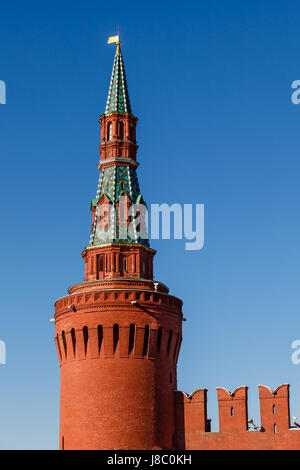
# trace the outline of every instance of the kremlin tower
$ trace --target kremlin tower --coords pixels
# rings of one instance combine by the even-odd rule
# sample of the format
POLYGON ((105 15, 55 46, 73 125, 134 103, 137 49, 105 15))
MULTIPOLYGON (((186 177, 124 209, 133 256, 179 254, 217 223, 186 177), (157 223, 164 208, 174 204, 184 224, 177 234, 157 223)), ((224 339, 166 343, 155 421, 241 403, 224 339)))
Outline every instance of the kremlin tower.
POLYGON ((150 247, 145 227, 144 204, 137 177, 137 153, 136 130, 137 118, 132 114, 120 44, 117 36, 117 46, 105 112, 100 118, 101 129, 99 170, 100 174, 96 197, 91 201, 92 223, 90 242, 81 253, 86 267, 84 281, 70 287, 67 295, 55 302, 55 337, 61 372, 59 449, 82 449, 169 450, 280 449, 300 449, 300 424, 294 416, 290 422, 289 385, 283 384, 273 390, 261 384, 259 388, 261 423, 259 427, 248 415, 248 387, 242 386, 231 392, 221 387, 217 388, 219 411, 219 432, 211 432, 210 421, 207 417, 207 389, 198 389, 189 395, 177 390, 176 366, 182 339, 182 301, 170 295, 167 286, 153 279, 153 259, 156 252, 150 247))
POLYGON ((100 118, 101 129, 99 171, 99 182, 95 199, 91 200, 92 226, 89 244, 84 248, 82 255, 85 265, 85 281, 69 287, 67 296, 55 301, 55 338, 61 371, 60 402, 60 449, 175 449, 175 403, 177 384, 176 367, 182 336, 182 301, 168 293, 168 289, 163 283, 153 281, 153 260, 155 252, 150 246, 146 236, 141 236, 143 220, 136 224, 128 208, 135 204, 144 204, 140 189, 136 170, 138 166, 136 132, 137 119, 131 109, 122 54, 118 40, 105 112, 100 118))

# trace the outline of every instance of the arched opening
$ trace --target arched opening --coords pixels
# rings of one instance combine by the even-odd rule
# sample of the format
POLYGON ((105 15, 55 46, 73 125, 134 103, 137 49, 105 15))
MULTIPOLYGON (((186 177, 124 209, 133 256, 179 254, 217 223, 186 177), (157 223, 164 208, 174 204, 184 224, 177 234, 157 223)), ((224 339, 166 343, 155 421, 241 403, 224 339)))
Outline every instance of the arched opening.
POLYGON ((123 121, 120 121, 119 124, 119 138, 120 140, 124 140, 124 125, 123 121))
POLYGON ((132 124, 130 126, 130 140, 132 141, 136 140, 134 138, 134 128, 132 124))
POLYGON ((104 276, 104 259, 103 255, 97 255, 97 279, 102 279, 104 276))
POLYGON ((107 125, 107 139, 108 141, 112 140, 112 124, 110 121, 107 125))

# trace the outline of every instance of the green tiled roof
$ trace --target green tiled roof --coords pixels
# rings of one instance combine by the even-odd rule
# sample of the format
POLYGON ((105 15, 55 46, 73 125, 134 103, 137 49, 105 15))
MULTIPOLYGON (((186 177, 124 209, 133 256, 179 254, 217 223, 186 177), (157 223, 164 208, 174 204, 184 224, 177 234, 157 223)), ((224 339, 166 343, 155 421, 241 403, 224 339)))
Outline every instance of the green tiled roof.
POLYGON ((134 204, 142 203, 143 200, 140 191, 140 189, 136 171, 127 165, 121 166, 112 166, 101 169, 97 191, 96 198, 92 200, 92 206, 96 206, 103 195, 105 195, 109 202, 115 209, 116 218, 114 228, 111 237, 104 242, 98 239, 97 234, 98 217, 96 213, 89 244, 91 246, 98 245, 102 243, 116 242, 123 243, 138 243, 149 247, 149 240, 140 238, 137 234, 134 238, 127 237, 127 239, 120 238, 118 223, 118 207, 119 199, 122 195, 126 195, 131 205, 134 204))
POLYGON ((110 83, 108 96, 106 105, 105 114, 109 114, 114 112, 127 113, 131 113, 131 109, 128 91, 124 65, 121 51, 120 47, 117 47, 114 60, 112 74, 110 83))
POLYGON ((97 199, 95 198, 91 200, 91 206, 95 207, 96 205, 97 207, 97 199))

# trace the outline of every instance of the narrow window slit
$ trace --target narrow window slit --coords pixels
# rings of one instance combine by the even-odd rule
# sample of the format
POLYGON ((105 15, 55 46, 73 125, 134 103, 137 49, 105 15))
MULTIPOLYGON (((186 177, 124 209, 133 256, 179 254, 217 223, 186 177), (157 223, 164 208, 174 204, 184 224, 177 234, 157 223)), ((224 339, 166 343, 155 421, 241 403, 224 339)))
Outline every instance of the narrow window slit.
POLYGON ((149 328, 148 324, 145 328, 144 337, 143 354, 141 355, 146 356, 148 352, 149 333, 149 328))
POLYGON ((167 346, 167 354, 169 357, 170 351, 170 350, 172 339, 172 330, 170 330, 169 333, 168 341, 167 346))
POLYGON ((57 333, 56 338, 57 346, 59 357, 60 362, 62 359, 61 349, 60 346, 59 336, 57 333))
POLYGON ((135 325, 133 324, 130 325, 129 334, 129 345, 128 354, 130 355, 134 347, 135 329, 135 325))
POLYGON ((159 354, 160 352, 161 347, 162 333, 162 327, 160 327, 158 328, 157 339, 157 350, 159 354))
POLYGON ((113 327, 113 352, 115 353, 118 343, 119 339, 119 327, 116 323, 113 327))
POLYGON ((87 354, 88 338, 88 330, 87 326, 84 326, 83 329, 83 333, 84 345, 85 355, 87 354))
POLYGON ((110 121, 107 126, 107 139, 108 141, 112 140, 112 124, 110 121))
POLYGON ((64 350, 65 356, 67 360, 67 346, 66 342, 65 331, 62 331, 62 338, 64 350))
POLYGON ((179 340, 179 334, 177 334, 176 342, 175 344, 173 356, 173 359, 175 359, 177 351, 178 344, 179 340))
POLYGON ((103 339, 103 330, 102 325, 98 325, 97 330, 98 346, 98 353, 100 356, 101 347, 103 339))
POLYGON ((76 341, 75 330, 76 329, 72 328, 71 333, 72 344, 73 348, 73 353, 75 357, 76 351, 76 341))
POLYGON ((122 140, 124 139, 124 123, 121 121, 119 124, 119 139, 122 140))

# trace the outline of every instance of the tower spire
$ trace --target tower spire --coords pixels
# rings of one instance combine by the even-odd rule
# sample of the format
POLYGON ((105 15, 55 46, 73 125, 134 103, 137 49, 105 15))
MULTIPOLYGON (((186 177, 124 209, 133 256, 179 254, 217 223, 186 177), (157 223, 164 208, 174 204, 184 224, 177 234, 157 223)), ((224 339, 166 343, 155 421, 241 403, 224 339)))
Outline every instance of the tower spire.
POLYGON ((109 42, 116 42, 116 49, 112 72, 108 95, 105 111, 105 114, 116 113, 114 112, 125 113, 131 113, 131 108, 128 90, 124 64, 121 49, 121 43, 119 40, 119 35, 112 37, 115 39, 109 38, 109 42))
MULTIPOLYGON (((131 112, 124 65, 120 46, 119 35, 108 38, 108 43, 116 43, 117 47, 114 60, 106 108, 105 112, 100 118, 101 129, 100 160, 98 167, 100 172, 96 196, 92 201, 91 208, 93 215, 92 229, 88 246, 93 247, 109 243, 138 244, 149 248, 149 241, 145 232, 141 237, 134 226, 124 237, 124 229, 120 224, 120 215, 123 211, 122 205, 128 207, 137 204, 144 204, 136 172, 138 164, 136 160, 137 145, 136 140, 136 125, 137 119, 131 112), (109 204, 114 213, 110 213, 109 229, 102 238, 100 229, 104 205, 109 204)), ((127 210, 127 229, 130 222, 127 210)), ((151 266, 149 273, 153 271, 151 266)))
POLYGON ((142 198, 136 172, 137 165, 136 118, 131 112, 123 63, 118 36, 109 41, 117 44, 106 112, 100 118, 101 129, 99 170, 100 176, 96 198, 92 200, 91 208, 93 217, 91 240, 82 253, 85 266, 84 281, 70 287, 67 295, 56 302, 55 309, 56 342, 61 371, 60 449, 174 449, 176 442, 175 399, 174 392, 177 388, 176 367, 181 341, 182 301, 168 294, 168 288, 153 279, 153 259, 155 252, 149 245, 149 241, 142 236, 142 198), (134 205, 141 207, 134 214, 128 210, 134 205), (136 225, 133 231, 126 229, 132 226, 133 218, 136 225))

